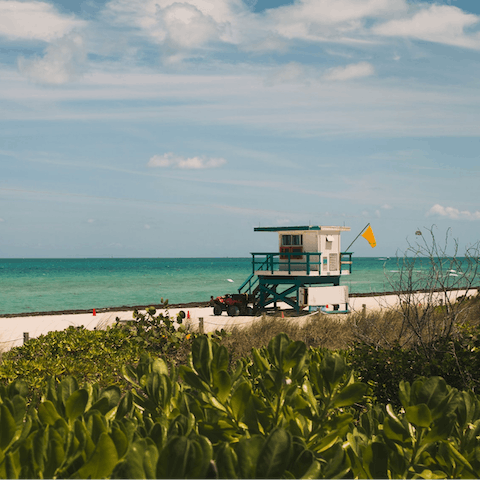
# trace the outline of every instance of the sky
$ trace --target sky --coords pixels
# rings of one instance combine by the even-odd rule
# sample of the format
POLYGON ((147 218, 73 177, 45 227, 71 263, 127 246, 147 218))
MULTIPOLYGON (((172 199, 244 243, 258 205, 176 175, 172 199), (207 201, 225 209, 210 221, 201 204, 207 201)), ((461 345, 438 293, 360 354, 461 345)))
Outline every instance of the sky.
POLYGON ((276 233, 253 232, 256 226, 338 225, 352 228, 341 236, 344 249, 369 222, 378 242, 374 250, 362 237, 351 246, 356 256, 393 256, 415 240, 415 231, 433 228, 442 241, 447 231, 464 249, 479 240, 480 224, 480 88, 480 2, 476 0, 181 0, 34 1, 0 0, 0 258, 103 257, 248 257, 251 252, 277 251, 276 233))

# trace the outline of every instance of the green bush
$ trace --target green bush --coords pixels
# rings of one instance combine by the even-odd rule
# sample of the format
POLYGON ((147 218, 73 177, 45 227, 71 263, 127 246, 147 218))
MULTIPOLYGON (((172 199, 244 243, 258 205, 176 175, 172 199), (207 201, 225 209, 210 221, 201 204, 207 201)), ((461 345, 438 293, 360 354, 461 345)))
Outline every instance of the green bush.
POLYGON ((452 386, 458 389, 475 390, 480 386, 480 325, 472 326, 468 325, 460 328, 456 336, 450 339, 440 338, 427 346, 428 357, 423 349, 403 348, 396 344, 388 348, 362 343, 355 343, 349 352, 349 360, 361 379, 366 382, 374 385, 374 394, 379 402, 401 405, 398 396, 398 386, 402 380, 411 382, 420 377, 441 376, 452 386))
POLYGON ((122 381, 121 369, 123 365, 139 361, 141 347, 136 343, 131 341, 131 334, 124 328, 112 327, 105 330, 88 330, 82 327, 71 327, 63 331, 53 331, 31 340, 23 346, 14 348, 3 354, 0 369, 0 381, 12 381, 18 378, 23 379, 31 389, 38 389, 43 383, 46 377, 75 376, 79 381, 98 382, 103 385, 116 384, 122 381))
POLYGON ((27 411, 27 385, 21 379, 0 388, 0 478, 473 478, 480 469, 480 401, 472 392, 460 392, 438 377, 399 383, 400 410, 380 403, 372 404, 365 384, 357 380, 344 355, 317 349, 307 349, 303 342, 290 340, 285 334, 279 334, 265 347, 252 350, 252 359, 243 358, 231 369, 228 350, 206 334, 194 338, 188 364, 178 368, 162 359, 143 355, 137 365, 123 368, 123 374, 132 389, 123 391, 115 385, 104 388, 88 382, 80 384, 72 377, 65 377, 59 382, 51 378, 42 387, 39 405, 27 411))

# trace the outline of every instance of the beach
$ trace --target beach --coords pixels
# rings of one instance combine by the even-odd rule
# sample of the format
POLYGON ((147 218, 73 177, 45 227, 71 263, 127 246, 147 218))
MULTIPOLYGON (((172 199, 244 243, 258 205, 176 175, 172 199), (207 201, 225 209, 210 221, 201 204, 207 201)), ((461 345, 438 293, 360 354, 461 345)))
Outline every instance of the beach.
MULTIPOLYGON (((133 320, 133 308, 109 308, 88 311, 76 312, 56 312, 22 315, 17 316, 11 315, 0 317, 0 350, 4 351, 23 344, 25 333, 31 339, 44 335, 51 331, 59 331, 64 330, 71 326, 89 329, 101 329, 115 324, 118 320, 122 322, 133 320)), ((202 318, 205 333, 210 332, 223 328, 242 327, 248 326, 257 321, 264 315, 281 317, 283 312, 285 316, 290 317, 291 311, 287 304, 278 304, 279 309, 274 312, 270 311, 256 316, 241 316, 229 317, 225 312, 219 316, 213 315, 213 308, 204 304, 187 304, 169 307, 168 312, 170 317, 176 318, 179 312, 183 311, 186 316, 184 323, 190 325, 192 329, 197 330, 202 318)), ((351 295, 349 299, 349 306, 352 313, 366 311, 364 312, 397 307, 399 302, 399 295, 391 293, 386 293, 378 295, 362 294, 351 295)), ((307 309, 291 317, 292 321, 299 322, 307 321, 313 315, 317 315, 316 311, 311 313, 307 309)), ((467 294, 466 290, 453 290, 448 293, 451 300, 467 294)), ((420 304, 425 301, 427 293, 417 292, 414 298, 420 304)), ((443 293, 437 292, 432 299, 436 303, 441 303, 443 293)), ((337 314, 336 317, 348 322, 349 314, 337 314)), ((468 291, 468 296, 477 295, 479 290, 475 288, 468 291)), ((163 309, 158 308, 157 313, 168 313, 163 309)), ((145 309, 139 311, 145 314, 145 309)))

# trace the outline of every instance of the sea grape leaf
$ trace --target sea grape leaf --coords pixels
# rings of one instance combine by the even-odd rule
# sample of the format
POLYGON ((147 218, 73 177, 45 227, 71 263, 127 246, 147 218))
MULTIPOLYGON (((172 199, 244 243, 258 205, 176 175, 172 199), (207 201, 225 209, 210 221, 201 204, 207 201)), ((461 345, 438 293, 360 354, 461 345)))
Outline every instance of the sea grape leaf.
POLYGON ((400 421, 396 421, 390 417, 385 417, 383 424, 383 433, 387 439, 403 444, 408 441, 411 441, 410 433, 403 425, 400 421))
POLYGON ((158 458, 158 452, 155 446, 147 443, 145 439, 141 439, 134 442, 129 449, 127 454, 124 460, 116 465, 112 473, 112 478, 140 479, 151 478, 156 478, 156 464, 154 464, 155 458, 158 458), (153 477, 152 474, 152 466, 153 468, 153 477))
POLYGON ((223 370, 227 371, 229 367, 229 354, 227 349, 223 346, 217 346, 214 353, 211 365, 212 373, 219 372, 223 370))
MULTIPOLYGON (((10 403, 12 408, 11 412, 14 418, 17 425, 23 424, 26 412, 26 402, 24 397, 16 393, 11 399, 8 399, 10 403)), ((5 400, 3 401, 7 403, 5 400)))
POLYGON ((71 478, 91 478, 96 479, 109 477, 118 461, 117 451, 114 443, 108 434, 105 432, 100 435, 99 440, 91 457, 71 478))
POLYGON ((278 370, 283 371, 284 356, 287 348, 290 343, 289 337, 285 333, 281 333, 271 339, 268 345, 267 350, 270 356, 270 360, 271 360, 273 364, 278 370))
POLYGON ((193 341, 192 346, 192 359, 193 365, 198 374, 202 380, 204 380, 207 384, 211 384, 211 373, 212 351, 212 345, 210 339, 206 336, 199 336, 193 341))
POLYGON ((346 386, 339 392, 333 397, 332 403, 332 407, 336 408, 341 407, 349 406, 361 401, 367 389, 367 385, 363 383, 357 382, 346 386))
POLYGON ((433 409, 443 402, 444 398, 448 395, 448 390, 446 382, 442 377, 435 376, 418 381, 423 383, 421 383, 421 387, 416 392, 416 403, 424 403, 431 409, 433 409))
POLYGON ((231 384, 231 380, 230 376, 226 370, 220 370, 218 371, 214 370, 213 375, 213 385, 217 391, 216 395, 220 402, 225 402, 230 394, 231 384))
POLYGON ((145 473, 145 477, 153 479, 156 477, 156 469, 158 458, 158 451, 152 440, 148 438, 144 440, 146 441, 146 445, 143 457, 143 465, 145 473))
POLYGON ((180 366, 179 370, 181 378, 191 387, 197 390, 202 391, 208 391, 208 387, 200 378, 190 367, 184 366, 180 366))
POLYGON ((86 415, 86 425, 88 433, 90 437, 95 444, 97 443, 102 433, 107 432, 107 426, 105 417, 100 411, 96 410, 89 410, 86 415))
POLYGON ((117 409, 116 415, 115 419, 119 420, 126 416, 127 415, 132 413, 133 407, 133 399, 131 391, 127 391, 127 393, 121 399, 117 409))
POLYGON ((267 360, 261 353, 257 348, 252 348, 252 355, 254 363, 254 364, 261 374, 265 374, 265 372, 269 369, 269 365, 267 360))
POLYGON ((410 404, 411 391, 411 387, 409 383, 402 380, 399 384, 399 398, 401 403, 404 408, 408 407, 410 404))
POLYGON ((113 425, 112 428, 111 437, 115 445, 117 452, 118 458, 122 458, 126 453, 128 449, 129 443, 126 435, 118 425, 113 425))
POLYGON ((303 479, 317 479, 322 477, 320 477, 321 471, 321 463, 317 460, 313 460, 313 461, 307 470, 300 478, 303 479))
POLYGON ((346 368, 346 363, 344 358, 338 354, 328 352, 324 357, 321 363, 320 369, 320 373, 327 382, 329 391, 331 393, 333 393, 334 389, 340 382, 345 372, 346 368))
POLYGON ((38 410, 38 415, 40 420, 43 424, 54 425, 57 419, 61 418, 52 402, 48 400, 46 400, 39 405, 38 410))
POLYGON ((13 439, 15 435, 17 426, 15 420, 7 406, 3 403, 0 407, 0 449, 5 450, 13 439))
POLYGON ((232 410, 235 420, 239 421, 244 414, 248 404, 251 394, 251 384, 245 381, 240 383, 235 389, 232 394, 230 400, 230 406, 232 410))
POLYGON ((289 432, 280 428, 275 428, 267 438, 259 455, 256 471, 256 478, 281 478, 288 466, 292 452, 292 438, 289 432))
POLYGON ((228 443, 222 443, 217 450, 215 461, 218 473, 218 478, 226 478, 235 479, 239 478, 238 475, 238 461, 236 453, 228 443))
POLYGON ((49 427, 47 426, 39 429, 33 433, 31 437, 32 443, 31 443, 34 461, 36 466, 39 470, 43 471, 46 458, 47 458, 47 450, 49 446, 49 427))
POLYGON ((265 443, 265 438, 260 435, 254 435, 249 438, 243 437, 234 448, 237 455, 239 472, 239 478, 256 478, 257 472, 256 474, 257 465, 259 461, 260 453, 265 443))
POLYGON ((432 416, 429 408, 426 404, 422 403, 417 405, 410 406, 405 409, 406 413, 405 414, 408 421, 417 427, 421 427, 428 428, 432 422, 432 416))
POLYGON ((382 443, 378 442, 373 442, 368 444, 364 451, 363 456, 364 463, 367 469, 370 474, 370 478, 388 478, 388 451, 386 445, 382 443))
POLYGON ((454 414, 449 414, 444 417, 435 421, 434 422, 432 427, 426 436, 422 438, 421 445, 428 443, 435 442, 442 440, 446 440, 450 435, 455 425, 457 419, 454 414))
POLYGON ((192 445, 190 440, 184 436, 172 436, 169 440, 160 453, 157 465, 156 474, 157 478, 186 478, 186 474, 191 455, 192 445))
POLYGON ((284 353, 283 372, 285 373, 292 369, 292 373, 291 377, 294 381, 301 375, 303 374, 306 358, 306 346, 304 342, 300 341, 296 341, 289 344, 284 353))
POLYGON ((90 410, 98 410, 104 415, 111 410, 117 406, 120 400, 121 394, 120 389, 116 386, 109 386, 101 392, 99 399, 90 407, 90 410))
POLYGON ((188 470, 187 474, 188 478, 206 478, 207 471, 213 458, 213 448, 209 439, 203 436, 198 436, 191 440, 192 444, 191 457, 188 466, 188 470))
POLYGON ((65 407, 68 399, 78 388, 78 384, 75 378, 71 376, 66 376, 60 383, 57 388, 58 396, 61 403, 62 407, 65 407))
POLYGON ((152 372, 155 372, 161 375, 167 375, 167 377, 169 373, 167 364, 164 359, 160 358, 157 358, 153 360, 152 367, 152 372))
POLYGON ((65 404, 65 409, 66 415, 69 420, 73 420, 84 413, 89 397, 88 392, 84 389, 80 389, 71 394, 65 404))
POLYGON ((44 478, 54 478, 56 470, 60 467, 65 457, 65 453, 62 438, 52 429, 50 429, 50 437, 48 443, 47 450, 45 458, 45 464, 43 474, 44 478))

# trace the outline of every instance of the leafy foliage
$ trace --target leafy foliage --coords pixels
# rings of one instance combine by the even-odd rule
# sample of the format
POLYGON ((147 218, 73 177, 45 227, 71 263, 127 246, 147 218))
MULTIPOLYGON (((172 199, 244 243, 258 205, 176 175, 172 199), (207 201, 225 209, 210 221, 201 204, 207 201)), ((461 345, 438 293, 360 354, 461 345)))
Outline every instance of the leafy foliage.
POLYGON ((418 377, 441 376, 451 385, 459 389, 469 389, 476 390, 480 385, 480 358, 478 354, 480 350, 480 325, 464 325, 453 339, 440 338, 434 341, 434 345, 427 345, 431 355, 429 359, 425 358, 423 349, 403 348, 397 343, 389 347, 381 347, 363 343, 355 343, 349 353, 349 360, 364 382, 371 383, 374 387, 374 394, 380 402, 393 404, 399 406, 398 386, 402 380, 412 382, 418 377))
POLYGON ((53 331, 31 340, 23 346, 14 348, 3 354, 0 369, 0 379, 4 381, 12 381, 18 378, 24 379, 28 386, 35 390, 42 386, 46 378, 50 376, 57 377, 69 375, 75 376, 78 380, 90 382, 99 382, 105 385, 118 383, 122 381, 121 366, 126 363, 132 363, 138 361, 140 353, 140 346, 132 341, 130 334, 126 329, 114 327, 103 330, 88 330, 82 327, 71 327, 63 331, 53 331))
POLYGON ((141 353, 162 354, 179 362, 186 361, 191 344, 197 334, 182 325, 182 315, 177 316, 176 324, 167 314, 156 315, 154 307, 147 307, 145 315, 134 310, 133 319, 125 324, 119 323, 104 330, 89 330, 82 327, 70 327, 62 331, 53 331, 30 340, 27 344, 12 349, 2 355, 2 362, 0 366, 0 381, 12 381, 18 378, 23 378, 32 391, 36 391, 43 385, 47 377, 73 376, 79 380, 89 382, 97 382, 103 386, 114 384, 127 386, 121 372, 123 365, 138 363, 141 353))
POLYGON ((273 338, 266 347, 252 350, 252 358, 241 358, 232 369, 227 349, 207 335, 198 335, 193 341, 188 363, 178 367, 160 358, 142 354, 137 365, 122 367, 123 378, 131 387, 123 391, 116 385, 104 387, 67 376, 60 381, 52 377, 42 386, 39 404, 34 408, 27 406, 28 389, 25 380, 18 379, 0 388, 0 477, 6 478, 359 478, 473 478, 480 469, 480 401, 472 392, 463 392, 451 387, 440 377, 418 379, 411 383, 402 381, 399 386, 400 408, 372 402, 368 386, 358 380, 344 354, 306 347, 303 342, 290 340, 284 333, 273 338))

